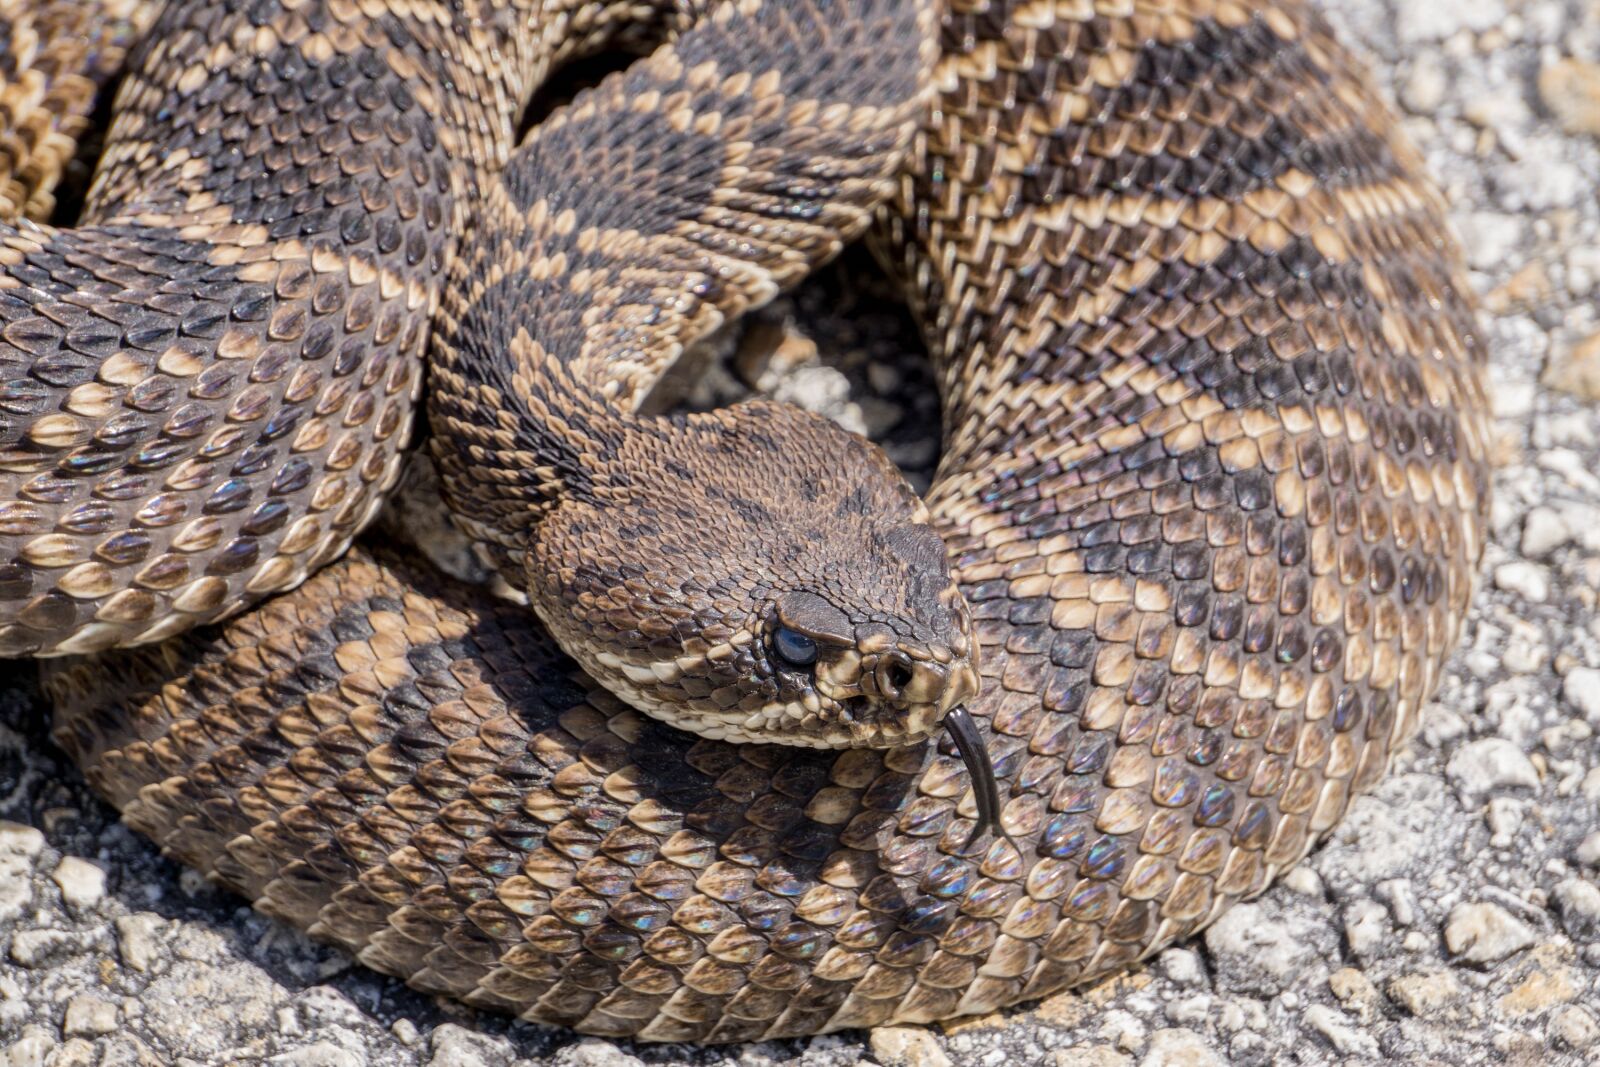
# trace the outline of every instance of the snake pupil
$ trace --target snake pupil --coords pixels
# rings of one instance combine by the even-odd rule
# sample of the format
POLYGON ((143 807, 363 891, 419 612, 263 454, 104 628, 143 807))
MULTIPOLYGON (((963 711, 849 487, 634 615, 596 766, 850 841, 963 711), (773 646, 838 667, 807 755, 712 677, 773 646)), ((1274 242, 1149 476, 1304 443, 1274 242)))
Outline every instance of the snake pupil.
POLYGON ((818 648, 815 640, 804 634, 786 627, 779 627, 774 632, 772 638, 772 646, 778 658, 792 667, 803 668, 813 665, 818 659, 818 648))

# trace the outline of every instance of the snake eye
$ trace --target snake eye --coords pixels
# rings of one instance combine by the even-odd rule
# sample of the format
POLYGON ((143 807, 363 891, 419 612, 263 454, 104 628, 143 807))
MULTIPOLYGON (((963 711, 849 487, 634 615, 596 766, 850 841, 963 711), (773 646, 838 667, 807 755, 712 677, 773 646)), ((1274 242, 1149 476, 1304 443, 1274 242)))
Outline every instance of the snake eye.
POLYGON ((789 628, 781 626, 774 630, 771 640, 773 650, 777 657, 786 664, 795 668, 806 668, 816 663, 818 656, 818 647, 814 639, 804 634, 789 628))

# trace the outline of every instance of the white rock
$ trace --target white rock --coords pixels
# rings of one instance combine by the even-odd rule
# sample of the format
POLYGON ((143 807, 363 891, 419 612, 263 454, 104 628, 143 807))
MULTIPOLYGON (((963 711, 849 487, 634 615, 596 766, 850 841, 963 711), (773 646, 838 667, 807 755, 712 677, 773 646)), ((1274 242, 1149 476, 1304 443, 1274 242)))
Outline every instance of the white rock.
POLYGON ((1578 940, 1591 940, 1600 934, 1600 889, 1593 882, 1574 877, 1565 879, 1556 885, 1554 892, 1555 903, 1563 925, 1569 935, 1578 940))
POLYGON ((75 1036, 93 1037, 111 1033, 118 1026, 118 1010, 116 1004, 89 994, 80 994, 69 1001, 65 1012, 62 1030, 64 1036, 70 1037, 75 1036))
POLYGON ((1524 752, 1506 739, 1494 737, 1477 740, 1462 747, 1451 756, 1446 767, 1446 776, 1459 792, 1470 797, 1480 797, 1499 790, 1511 788, 1537 789, 1540 783, 1537 771, 1524 752))
POLYGON ((1479 32, 1498 26, 1507 16, 1501 0, 1451 0, 1444 2, 1400 3, 1396 12, 1396 29, 1402 43, 1444 40, 1463 30, 1479 32))
POLYGON ((1600 669, 1577 667, 1568 672, 1562 683, 1562 697, 1565 702, 1583 715, 1586 721, 1593 725, 1600 726, 1600 669))
POLYGON ((506 1038, 477 1033, 452 1023, 439 1026, 431 1033, 430 1044, 432 1054, 428 1061, 429 1067, 504 1067, 514 1055, 506 1038))
POLYGON ((1169 948, 1161 953, 1159 957, 1160 966, 1168 978, 1176 984, 1183 986, 1190 986, 1198 984, 1205 978, 1204 971, 1198 954, 1186 948, 1169 948))
POLYGON ((1586 1049, 1600 1041, 1600 1025, 1589 1010, 1579 1005, 1567 1005, 1554 1012, 1547 1031, 1554 1047, 1576 1050, 1586 1049))
MULTIPOLYGON (((1523 221, 1516 215, 1479 211, 1459 220, 1470 265, 1477 270, 1500 271, 1522 241, 1523 221)), ((1535 391, 1532 383, 1499 383, 1491 392, 1492 413, 1501 418, 1513 418, 1530 413, 1533 407, 1535 391), (1508 394, 1500 391, 1509 384, 1515 392, 1508 394)))
POLYGON ((1381 904, 1369 899, 1361 899, 1352 903, 1345 911, 1345 934, 1350 950, 1358 957, 1369 958, 1377 954, 1384 944, 1388 933, 1387 912, 1381 904))
POLYGON ((1515 560, 1501 564, 1495 568, 1493 577, 1496 588, 1516 594, 1532 603, 1545 603, 1549 596, 1549 578, 1545 569, 1536 564, 1522 560, 1515 560))
POLYGON ((1291 891, 1303 896, 1315 899, 1321 899, 1325 892, 1322 880, 1309 866, 1302 864, 1293 868, 1282 878, 1282 884, 1291 891))
POLYGON ((275 1056, 266 1062, 277 1067, 362 1067, 366 1062, 365 1058, 330 1041, 325 1040, 275 1056))
POLYGON ((1525 518, 1520 546, 1523 555, 1532 559, 1542 559, 1572 540, 1573 535, 1561 514, 1553 508, 1541 506, 1531 510, 1525 518))
POLYGON ((40 1025, 31 1024, 24 1027, 19 1038, 0 1048, 0 1067, 45 1067, 47 1059, 58 1048, 55 1036, 40 1025))
POLYGON ((1411 926, 1416 920, 1416 902, 1413 888, 1409 880, 1400 878, 1379 882, 1374 891, 1376 896, 1387 904, 1393 921, 1398 926, 1411 926))
POLYGON ((1308 1008, 1305 1013, 1305 1021, 1313 1029, 1324 1036, 1338 1053, 1347 1056, 1375 1057, 1378 1051, 1376 1041, 1372 1036, 1354 1028, 1344 1014, 1326 1005, 1317 1004, 1308 1008))
POLYGON ((37 857, 44 847, 44 835, 34 827, 0 819, 0 854, 18 856, 29 861, 37 857))
POLYGON ((881 1027, 871 1031, 870 1044, 874 1055, 884 1067, 952 1067, 951 1061, 928 1030, 909 1027, 881 1027))
POLYGON ((1177 1029, 1163 1029, 1155 1032, 1151 1037, 1148 1050, 1140 1063, 1140 1067, 1223 1067, 1224 1061, 1205 1041, 1201 1036, 1190 1031, 1177 1029))
POLYGON ((92 908, 103 899, 106 887, 106 872, 90 861, 74 856, 65 856, 51 876, 61 891, 63 900, 71 907, 78 909, 92 908))
POLYGON ((1574 851, 1574 859, 1580 864, 1590 867, 1600 867, 1600 831, 1595 831, 1586 836, 1576 847, 1574 851))
POLYGON ((1448 85, 1447 74, 1440 52, 1426 49, 1418 54, 1412 64, 1409 75, 1399 94, 1402 104, 1413 113, 1430 114, 1437 110, 1444 101, 1448 85))
POLYGON ((1499 905, 1486 902, 1460 903, 1451 910, 1444 931, 1445 943, 1451 954, 1468 963, 1482 965, 1494 964, 1533 945, 1537 939, 1534 931, 1524 922, 1499 905))
MULTIPOLYGON (((561 1051, 554 1061, 562 1067, 644 1067, 641 1060, 624 1052, 615 1044, 601 1039, 587 1037, 561 1051)), ((520 1067, 525 1061, 518 1060, 516 1067, 520 1067)))
POLYGON ((1213 959, 1219 986, 1229 990, 1257 992, 1275 996, 1303 975, 1321 956, 1318 945, 1311 940, 1310 924, 1290 916, 1276 917, 1259 904, 1243 903, 1230 908, 1205 934, 1205 944, 1213 959))
POLYGON ((162 948, 160 934, 165 924, 161 917, 153 913, 143 912, 117 918, 114 925, 117 934, 119 955, 124 965, 140 973, 149 971, 160 955, 162 948))

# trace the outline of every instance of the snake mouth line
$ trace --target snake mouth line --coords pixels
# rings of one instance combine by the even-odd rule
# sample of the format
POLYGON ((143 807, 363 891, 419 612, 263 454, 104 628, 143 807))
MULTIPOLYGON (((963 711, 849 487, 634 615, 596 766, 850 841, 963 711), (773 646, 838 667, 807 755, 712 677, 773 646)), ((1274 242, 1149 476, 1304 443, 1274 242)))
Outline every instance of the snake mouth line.
POLYGON ((977 811, 977 820, 963 847, 964 852, 991 830, 1001 834, 999 789, 992 762, 976 722, 963 704, 950 711, 944 718, 945 731, 953 742, 967 770, 974 792, 977 811))

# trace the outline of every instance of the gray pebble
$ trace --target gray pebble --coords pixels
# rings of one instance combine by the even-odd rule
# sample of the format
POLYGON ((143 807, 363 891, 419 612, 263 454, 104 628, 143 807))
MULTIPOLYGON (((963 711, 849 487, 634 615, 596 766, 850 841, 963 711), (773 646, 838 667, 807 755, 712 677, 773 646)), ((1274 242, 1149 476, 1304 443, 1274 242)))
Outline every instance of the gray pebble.
POLYGON ((1355 1028, 1344 1014, 1326 1005, 1317 1004, 1307 1008, 1304 1017, 1306 1022, 1312 1029, 1321 1034, 1339 1054, 1349 1056, 1375 1057, 1377 1053, 1377 1044, 1374 1037, 1355 1028))
POLYGON ((82 910, 94 907, 104 897, 106 886, 106 872, 96 864, 75 856, 67 856, 62 858, 52 876, 68 906, 82 910))
POLYGON ((1389 932, 1386 909, 1376 901, 1368 899, 1354 901, 1345 911, 1345 937, 1351 953, 1364 959, 1376 956, 1384 946, 1389 932))
POLYGON ((1547 1031, 1552 1045, 1559 1049, 1582 1051, 1600 1043, 1600 1024, 1588 1008, 1578 1005, 1567 1005, 1556 1010, 1552 1015, 1547 1031))
POLYGON ((326 1040, 274 1056, 268 1062, 276 1067, 363 1067, 367 1062, 365 1057, 326 1040))
POLYGON ((1540 783, 1537 772, 1525 753, 1505 738, 1491 737, 1474 741, 1457 750, 1446 765, 1446 775, 1458 791, 1469 797, 1479 797, 1498 790, 1513 788, 1537 789, 1540 783))
POLYGON ((1590 867, 1600 867, 1600 831, 1595 831, 1586 836, 1576 847, 1574 851, 1574 859, 1580 864, 1590 867))
POLYGON ((1584 716, 1586 722, 1600 727, 1600 669, 1584 667, 1575 667, 1568 672, 1562 683, 1562 699, 1570 706, 1584 716))
POLYGON ((150 971, 164 948, 160 935, 165 925, 160 916, 146 912, 117 917, 114 924, 117 936, 119 956, 123 964, 130 969, 141 973, 150 971))
POLYGON ((504 1037, 477 1033, 455 1024, 445 1024, 435 1028, 430 1037, 431 1056, 428 1062, 429 1067, 505 1067, 513 1058, 513 1051, 504 1037))
POLYGON ((1556 885, 1553 895, 1562 924, 1567 933, 1575 939, 1584 940, 1600 937, 1600 888, 1590 881, 1575 877, 1566 879, 1556 885))
POLYGON ((1549 597, 1549 577, 1546 569, 1523 559, 1502 564, 1494 569, 1493 580, 1497 589, 1513 593, 1532 603, 1539 604, 1545 603, 1549 597))
POLYGON ((1213 959, 1219 984, 1224 989, 1274 995, 1280 992, 1306 969, 1316 965, 1322 957, 1314 940, 1312 924, 1297 916, 1280 917, 1271 914, 1259 903, 1240 903, 1229 910, 1205 934, 1205 944, 1213 959))
POLYGON ((1497 903, 1476 902, 1459 904, 1451 910, 1444 932, 1446 946, 1460 961, 1477 965, 1491 965, 1531 946, 1537 939, 1534 931, 1525 923, 1497 903))
POLYGON ((1531 559, 1543 559, 1572 539, 1572 532, 1559 512, 1550 507, 1538 507, 1531 510, 1524 520, 1520 547, 1523 555, 1531 559))
POLYGON ((65 1011, 62 1029, 63 1036, 75 1036, 94 1037, 110 1033, 118 1027, 118 1010, 116 1004, 90 994, 80 994, 69 1001, 65 1011))
POLYGON ((1197 985, 1205 979, 1205 973, 1199 955, 1188 948, 1174 947, 1163 951, 1158 958, 1159 965, 1168 979, 1181 986, 1197 985))
POLYGON ((1186 1030, 1172 1029, 1162 1029, 1151 1035, 1147 1052, 1140 1061, 1140 1067, 1223 1067, 1224 1061, 1201 1036, 1186 1030))

